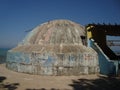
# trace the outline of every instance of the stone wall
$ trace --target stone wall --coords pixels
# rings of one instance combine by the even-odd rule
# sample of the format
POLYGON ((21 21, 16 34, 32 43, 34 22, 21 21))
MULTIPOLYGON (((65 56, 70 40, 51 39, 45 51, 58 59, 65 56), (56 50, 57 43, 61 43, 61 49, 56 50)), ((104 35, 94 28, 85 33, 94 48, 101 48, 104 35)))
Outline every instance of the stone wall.
POLYGON ((28 53, 12 52, 9 51, 7 55, 7 68, 8 68, 15 71, 20 72, 32 74, 45 75, 75 75, 88 74, 92 74, 99 73, 99 67, 97 54, 92 54, 87 52, 83 53, 65 53, 67 54, 61 53, 56 54, 52 53, 48 53, 46 52, 42 54, 36 52, 28 53))

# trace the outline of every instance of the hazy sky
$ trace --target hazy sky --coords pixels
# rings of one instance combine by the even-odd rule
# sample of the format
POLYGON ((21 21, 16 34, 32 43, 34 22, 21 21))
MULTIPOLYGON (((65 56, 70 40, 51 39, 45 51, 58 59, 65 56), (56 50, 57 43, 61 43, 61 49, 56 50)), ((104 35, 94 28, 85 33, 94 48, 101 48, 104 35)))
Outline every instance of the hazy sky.
POLYGON ((0 47, 12 47, 16 45, 17 45, 17 43, 21 41, 27 33, 25 31, 33 28, 40 24, 41 24, 50 20, 59 19, 68 19, 78 23, 82 25, 86 25, 90 23, 103 23, 103 22, 108 24, 109 23, 113 24, 116 23, 120 24, 120 0, 0 0, 0 47))

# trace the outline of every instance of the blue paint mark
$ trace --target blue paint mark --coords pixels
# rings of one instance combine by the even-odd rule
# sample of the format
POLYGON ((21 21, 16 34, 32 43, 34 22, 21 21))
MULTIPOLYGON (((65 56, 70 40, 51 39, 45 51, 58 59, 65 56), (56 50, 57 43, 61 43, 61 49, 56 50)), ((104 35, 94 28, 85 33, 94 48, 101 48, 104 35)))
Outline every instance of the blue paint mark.
POLYGON ((90 40, 89 45, 90 43, 90 45, 98 54, 99 61, 100 71, 101 74, 110 75, 115 75, 116 73, 116 69, 115 71, 116 67, 116 65, 115 67, 114 62, 117 62, 115 61, 109 61, 103 54, 99 49, 100 48, 96 48, 98 47, 94 44, 94 41, 90 40))
POLYGON ((51 56, 48 56, 48 59, 45 61, 44 66, 48 67, 46 66, 53 66, 51 65, 55 62, 55 58, 51 56))

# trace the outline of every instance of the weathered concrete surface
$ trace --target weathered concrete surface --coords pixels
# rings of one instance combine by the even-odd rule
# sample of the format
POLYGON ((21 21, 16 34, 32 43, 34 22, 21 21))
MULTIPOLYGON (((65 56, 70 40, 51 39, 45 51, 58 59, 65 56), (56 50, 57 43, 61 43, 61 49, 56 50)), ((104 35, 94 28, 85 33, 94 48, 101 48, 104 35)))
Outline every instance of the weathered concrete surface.
POLYGON ((97 73, 99 72, 98 57, 96 52, 91 48, 85 46, 86 43, 85 34, 86 33, 84 27, 80 25, 70 21, 66 20, 56 20, 54 21, 50 21, 39 26, 32 30, 20 44, 16 47, 11 50, 8 51, 7 58, 7 68, 18 72, 22 72, 26 73, 44 75, 71 75, 90 74, 97 73))
MULTIPOLYGON (((95 83, 91 80, 95 80, 98 79, 98 83, 100 81, 98 75, 88 75, 72 76, 47 76, 33 75, 29 75, 27 74, 14 72, 5 68, 5 64, 0 64, 0 90, 76 90, 76 89, 76 87, 74 88, 72 85, 76 86, 76 83, 76 82, 74 81, 78 81, 82 78, 81 83, 78 83, 77 84, 80 84, 78 85, 77 86, 78 88, 82 86, 80 85, 82 84, 82 85, 85 89, 81 88, 84 90, 88 89, 88 86, 85 87, 86 82, 84 81, 83 83, 83 79, 93 82, 93 84, 91 85, 88 81, 88 84, 89 85, 93 86, 94 88, 95 86, 95 90, 102 90, 97 87, 96 87, 96 83, 95 85, 93 85, 95 83)), ((108 84, 103 85, 106 86, 110 87, 109 83, 112 82, 114 86, 115 85, 119 85, 117 84, 115 84, 112 79, 112 81, 109 81, 108 84)), ((104 89, 104 87, 101 88, 105 90, 108 90, 108 88, 106 89, 104 89)), ((106 81, 103 77, 104 81, 102 81, 106 83, 106 81)), ((93 90, 93 87, 92 89, 90 88, 89 90, 93 90)), ((98 86, 100 86, 101 84, 100 82, 100 85, 97 85, 98 86)), ((82 90, 81 89, 77 89, 78 90, 80 90, 82 90)), ((120 89, 116 89, 114 90, 118 90, 120 89)), ((114 88, 116 87, 112 87, 114 88)))

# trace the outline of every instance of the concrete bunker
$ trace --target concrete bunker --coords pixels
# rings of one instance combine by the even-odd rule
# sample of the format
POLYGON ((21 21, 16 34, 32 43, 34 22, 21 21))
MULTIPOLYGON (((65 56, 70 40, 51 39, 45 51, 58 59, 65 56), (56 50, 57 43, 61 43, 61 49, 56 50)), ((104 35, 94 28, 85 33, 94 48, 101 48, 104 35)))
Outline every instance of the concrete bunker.
POLYGON ((27 73, 31 74, 46 75, 73 75, 90 74, 94 74, 99 72, 98 56, 96 52, 91 48, 86 46, 87 41, 86 40, 86 34, 85 27, 82 26, 74 22, 67 20, 54 20, 42 24, 38 26, 28 33, 28 34, 23 41, 16 46, 16 47, 8 51, 7 56, 7 60, 6 67, 9 69, 19 72, 27 73))

